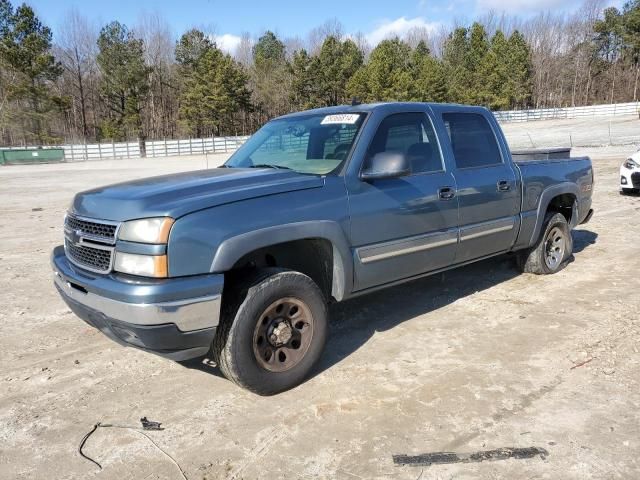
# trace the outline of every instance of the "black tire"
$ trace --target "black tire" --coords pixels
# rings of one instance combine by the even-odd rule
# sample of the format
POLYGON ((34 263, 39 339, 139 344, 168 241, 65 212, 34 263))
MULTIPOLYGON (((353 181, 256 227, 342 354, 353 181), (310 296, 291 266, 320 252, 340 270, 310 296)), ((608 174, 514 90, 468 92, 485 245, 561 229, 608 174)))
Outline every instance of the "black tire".
POLYGON ((327 334, 327 306, 322 292, 311 278, 299 272, 275 268, 266 268, 250 274, 238 282, 224 300, 221 322, 213 344, 213 356, 225 377, 242 387, 260 395, 272 395, 292 388, 303 382, 319 359, 324 348, 327 334), (309 322, 296 331, 296 320, 299 316, 310 317, 311 330, 304 331, 307 336, 301 349, 299 340, 295 351, 295 334, 302 338, 304 328, 309 328, 309 322), (281 303, 291 311, 288 301, 297 302, 302 312, 298 317, 289 317, 289 312, 275 314, 281 303), (272 351, 271 365, 261 357, 259 342, 268 341, 266 351, 272 351), (285 330, 290 336, 286 343, 271 343, 274 333, 285 330), (292 353, 287 361, 293 365, 288 367, 277 358, 286 353, 292 353), (272 371, 267 368, 279 369, 287 368, 283 371, 272 371), (292 363, 293 354, 297 355, 296 363, 292 363), (273 312, 272 318, 265 314, 273 312))
POLYGON ((517 263, 522 272, 541 275, 548 274, 553 274, 563 269, 572 254, 573 248, 573 239, 566 218, 560 213, 548 212, 545 217, 542 230, 539 238, 533 247, 517 254, 517 263), (557 244, 553 242, 560 237, 563 246, 561 251, 557 244), (555 257, 556 261, 551 260, 555 257))

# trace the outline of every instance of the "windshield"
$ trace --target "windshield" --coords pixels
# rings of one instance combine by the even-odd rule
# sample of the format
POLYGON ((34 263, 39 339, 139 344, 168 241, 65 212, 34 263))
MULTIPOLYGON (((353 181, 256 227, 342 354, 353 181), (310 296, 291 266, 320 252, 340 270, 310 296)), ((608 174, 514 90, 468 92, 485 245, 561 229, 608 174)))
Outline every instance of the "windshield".
POLYGON ((225 167, 248 168, 284 168, 303 173, 324 175, 336 170, 346 158, 366 115, 358 113, 313 115, 274 120, 268 123, 251 137, 226 163, 225 167))

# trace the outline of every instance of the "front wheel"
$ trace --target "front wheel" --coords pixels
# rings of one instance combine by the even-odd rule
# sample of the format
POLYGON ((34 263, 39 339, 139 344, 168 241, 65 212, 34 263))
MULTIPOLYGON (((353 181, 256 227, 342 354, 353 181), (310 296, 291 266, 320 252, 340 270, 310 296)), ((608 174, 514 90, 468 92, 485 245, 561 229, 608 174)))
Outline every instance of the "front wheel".
POLYGON ((327 331, 327 317, 326 304, 323 294, 312 279, 298 272, 272 268, 257 271, 238 284, 230 294, 229 303, 223 310, 223 317, 213 347, 214 357, 225 377, 245 388, 261 395, 271 395, 294 387, 304 380, 320 357, 325 343, 327 331))
POLYGON ((552 274, 561 270, 566 264, 567 259, 571 257, 573 249, 573 242, 569 226, 565 217, 559 213, 549 212, 546 215, 541 234, 535 245, 531 248, 518 254, 517 258, 519 267, 523 272, 537 274, 552 274))

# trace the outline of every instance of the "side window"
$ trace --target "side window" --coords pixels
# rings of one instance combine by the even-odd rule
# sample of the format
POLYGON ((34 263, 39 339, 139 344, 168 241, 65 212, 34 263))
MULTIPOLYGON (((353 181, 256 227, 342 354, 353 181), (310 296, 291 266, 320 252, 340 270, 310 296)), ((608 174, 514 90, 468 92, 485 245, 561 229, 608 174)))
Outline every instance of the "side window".
POLYGON ((367 162, 375 155, 382 152, 400 152, 406 155, 412 167, 412 174, 434 172, 443 170, 442 159, 433 127, 426 115, 421 113, 404 113, 387 116, 380 124, 367 153, 367 162))
POLYGON ((443 120, 451 142, 457 168, 469 168, 496 165, 502 163, 502 157, 493 131, 487 120, 481 114, 457 113, 443 113, 443 120))

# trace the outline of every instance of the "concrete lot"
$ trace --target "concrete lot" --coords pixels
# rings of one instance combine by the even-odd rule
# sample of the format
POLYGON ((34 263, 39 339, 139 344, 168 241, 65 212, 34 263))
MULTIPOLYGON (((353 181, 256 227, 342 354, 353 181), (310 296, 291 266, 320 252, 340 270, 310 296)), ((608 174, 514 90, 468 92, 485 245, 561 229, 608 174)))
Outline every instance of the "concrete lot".
POLYGON ((143 415, 163 423, 166 429, 148 435, 178 462, 189 479, 360 478, 436 479, 507 478, 640 478, 640 311, 639 278, 640 198, 617 194, 618 168, 629 147, 575 151, 593 156, 596 176, 594 220, 575 231, 575 261, 556 276, 542 277, 518 274, 509 258, 498 258, 331 307, 331 334, 323 360, 312 379, 292 391, 270 398, 257 397, 234 386, 209 365, 182 365, 115 344, 71 314, 52 287, 48 252, 61 241, 63 214, 74 192, 91 187, 137 177, 204 167, 202 158, 124 161, 0 168, 0 431, 0 479, 129 479, 182 479, 178 468, 143 436, 125 429, 98 429, 84 450, 103 465, 102 471, 76 453, 81 438, 97 422, 136 426, 143 415), (533 446, 548 450, 547 458, 419 467, 394 467, 391 455, 444 451, 467 453, 498 448, 533 446))

